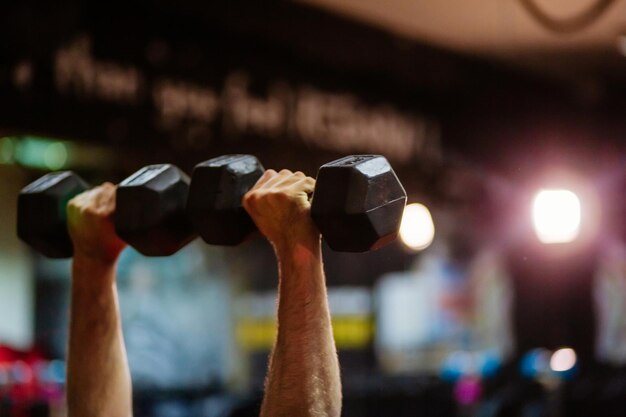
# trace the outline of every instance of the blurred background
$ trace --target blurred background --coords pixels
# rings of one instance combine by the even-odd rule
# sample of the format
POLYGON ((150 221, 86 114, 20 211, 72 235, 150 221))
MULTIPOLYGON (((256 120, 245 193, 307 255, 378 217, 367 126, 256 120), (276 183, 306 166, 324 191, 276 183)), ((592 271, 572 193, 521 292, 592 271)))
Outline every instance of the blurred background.
MULTIPOLYGON (((398 241, 373 253, 347 254, 324 249, 331 312, 342 372, 345 416, 626 416, 626 170, 626 0, 387 0, 340 0, 199 2, 194 0, 91 3, 66 0, 50 4, 24 0, 0 4, 0 416, 63 416, 70 260, 47 260, 18 240, 15 232, 17 195, 22 187, 49 171, 72 169, 92 183, 120 181, 146 164, 170 162, 190 173, 196 163, 227 153, 255 153, 266 167, 300 170, 314 177, 320 165, 348 154, 382 154, 388 158, 410 197, 398 241)), ((119 289, 124 331, 134 386, 135 416, 258 416, 268 356, 275 333, 276 264, 270 246, 258 238, 235 248, 207 246, 198 239, 170 258, 147 258, 127 248, 119 265, 119 289)))

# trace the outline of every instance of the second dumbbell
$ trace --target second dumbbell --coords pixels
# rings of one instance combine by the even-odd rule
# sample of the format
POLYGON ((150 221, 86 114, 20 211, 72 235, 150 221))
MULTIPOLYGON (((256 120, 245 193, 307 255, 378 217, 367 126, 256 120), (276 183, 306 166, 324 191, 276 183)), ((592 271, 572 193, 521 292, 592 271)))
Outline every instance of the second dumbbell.
MULTIPOLYGON (((328 244, 333 250, 349 252, 363 252, 376 249, 394 240, 397 235, 406 199, 406 193, 387 160, 379 155, 353 155, 323 165, 318 172, 311 210, 312 217, 328 244)), ((217 245, 235 245, 241 243, 257 229, 242 205, 242 198, 263 174, 264 168, 255 156, 249 155, 226 155, 200 163, 194 169, 190 186, 187 214, 204 242, 217 245)))

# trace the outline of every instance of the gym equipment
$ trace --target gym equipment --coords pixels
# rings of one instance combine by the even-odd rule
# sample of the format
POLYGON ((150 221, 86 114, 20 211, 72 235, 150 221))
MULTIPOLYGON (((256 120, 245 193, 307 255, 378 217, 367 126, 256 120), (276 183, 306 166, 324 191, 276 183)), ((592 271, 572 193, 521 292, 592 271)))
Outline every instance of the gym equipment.
MULTIPOLYGON (((380 248, 396 238, 406 200, 406 193, 385 157, 374 155, 352 155, 323 165, 319 170, 311 208, 311 216, 332 250, 350 252, 363 252, 380 248)), ((216 245, 236 245, 247 239, 257 229, 242 205, 242 198, 263 174, 264 168, 255 156, 249 155, 226 155, 200 163, 194 169, 190 185, 187 212, 189 219, 205 242, 216 245)))
POLYGON ((189 177, 176 166, 169 164, 157 164, 142 168, 120 183, 116 191, 116 209, 114 215, 114 220, 116 232, 122 239, 146 256, 168 256, 174 254, 197 236, 186 216, 185 209, 189 187, 189 177))
POLYGON ((256 231, 256 226, 245 210, 242 205, 242 199, 245 193, 252 188, 265 171, 258 159, 251 155, 225 155, 202 162, 195 166, 192 174, 186 210, 189 219, 204 241, 209 244, 233 246, 239 244, 256 231))
POLYGON ((67 229, 66 208, 67 202, 76 195, 88 189, 89 185, 81 178, 71 171, 61 171, 47 174, 28 185, 21 190, 18 196, 17 227, 17 234, 19 238, 39 252, 50 258, 67 258, 73 255, 73 246, 67 229))
POLYGON ((324 164, 318 171, 311 209, 311 216, 330 247, 335 251, 360 252, 378 249, 393 241, 397 236, 407 198, 405 190, 385 157, 376 155, 352 155, 324 164))
MULTIPOLYGON (((121 238, 145 256, 166 256, 174 253, 191 241, 196 236, 184 213, 189 181, 188 176, 175 166, 167 164, 145 166, 119 184, 116 193, 116 208, 114 219, 116 231, 121 238)), ((68 201, 76 195, 91 187, 73 171, 49 173, 22 189, 18 197, 18 216, 17 227, 18 237, 44 255, 51 258, 67 258, 73 256, 73 246, 67 230, 66 206, 68 201)))

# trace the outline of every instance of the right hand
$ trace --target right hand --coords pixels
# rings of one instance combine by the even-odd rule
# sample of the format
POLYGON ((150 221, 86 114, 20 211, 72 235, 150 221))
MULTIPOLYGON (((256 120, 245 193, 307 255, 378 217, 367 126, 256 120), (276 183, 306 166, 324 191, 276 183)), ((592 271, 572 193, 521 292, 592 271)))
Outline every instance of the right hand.
POLYGON ((116 235, 112 218, 115 210, 115 200, 116 186, 110 183, 104 184, 82 193, 70 200, 67 207, 68 229, 74 245, 74 256, 84 257, 94 260, 114 263, 126 244, 116 235))
POLYGON ((277 172, 269 168, 250 191, 243 197, 243 205, 254 221, 261 233, 266 236, 276 248, 291 247, 300 244, 308 245, 313 244, 319 245, 320 235, 310 216, 310 204, 308 195, 314 191, 315 182, 313 178, 305 176, 302 172, 292 172, 288 170, 277 172))

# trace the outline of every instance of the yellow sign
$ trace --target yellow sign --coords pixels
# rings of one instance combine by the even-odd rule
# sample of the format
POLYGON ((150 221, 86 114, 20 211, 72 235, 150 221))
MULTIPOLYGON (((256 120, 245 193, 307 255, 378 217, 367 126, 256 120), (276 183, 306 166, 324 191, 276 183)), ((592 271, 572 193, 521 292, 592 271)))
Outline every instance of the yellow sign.
MULTIPOLYGON (((361 349, 369 346, 374 338, 375 326, 372 318, 368 316, 339 316, 332 319, 333 332, 336 344, 339 349, 361 349)), ((272 318, 261 318, 257 319, 243 319, 238 322, 236 329, 237 341, 244 349, 249 351, 268 350, 272 348, 276 335, 276 321, 272 318)))

